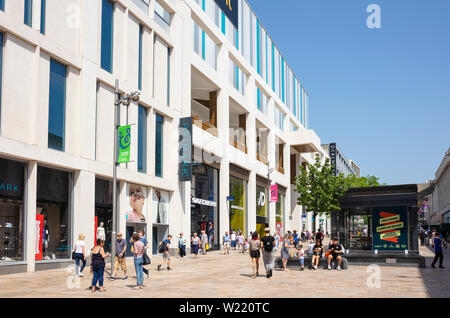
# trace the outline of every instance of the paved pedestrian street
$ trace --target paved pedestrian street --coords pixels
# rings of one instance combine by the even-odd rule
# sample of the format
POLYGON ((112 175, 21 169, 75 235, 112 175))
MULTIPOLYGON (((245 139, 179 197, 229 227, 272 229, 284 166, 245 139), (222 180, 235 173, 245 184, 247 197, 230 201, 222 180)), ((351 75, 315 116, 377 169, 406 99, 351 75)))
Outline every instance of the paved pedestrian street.
MULTIPOLYGON (((162 271, 156 271, 156 267, 161 258, 153 256, 151 265, 146 266, 150 271, 150 279, 145 278, 144 290, 133 290, 136 283, 134 267, 131 258, 128 262, 128 279, 112 281, 105 277, 105 292, 92 293, 89 288, 91 279, 88 266, 84 271, 85 277, 80 278, 79 287, 73 276, 74 266, 70 267, 71 274, 67 269, 61 269, 0 276, 0 297, 170 297, 199 297, 203 298, 218 297, 222 298, 271 297, 421 297, 450 297, 450 264, 444 269, 432 269, 430 266, 433 254, 427 247, 421 247, 421 254, 426 257, 427 268, 380 266, 380 285, 373 279, 374 271, 367 272, 368 267, 351 265, 349 269, 340 271, 334 270, 330 271, 321 269, 300 271, 292 269, 286 272, 276 269, 272 279, 266 279, 262 259, 260 261, 260 277, 253 279, 250 259, 248 253, 241 254, 233 250, 231 255, 224 255, 220 251, 210 252, 205 256, 199 255, 198 260, 189 255, 184 259, 173 257, 173 271, 165 271, 165 264, 162 271)), ((444 266, 450 255, 449 250, 445 249, 444 266)))

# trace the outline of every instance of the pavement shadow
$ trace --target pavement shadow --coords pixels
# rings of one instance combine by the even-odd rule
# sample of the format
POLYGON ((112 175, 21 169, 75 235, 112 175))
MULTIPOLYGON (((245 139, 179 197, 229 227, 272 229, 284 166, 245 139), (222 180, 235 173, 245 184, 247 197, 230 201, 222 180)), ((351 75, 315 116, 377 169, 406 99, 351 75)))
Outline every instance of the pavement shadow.
POLYGON ((450 271, 449 266, 445 264, 450 257, 450 249, 443 247, 444 260, 444 264, 445 269, 439 268, 439 261, 436 265, 436 268, 432 268, 431 264, 434 258, 434 248, 430 246, 420 246, 420 248, 425 250, 427 255, 422 255, 425 259, 425 268, 419 268, 420 275, 429 297, 434 297, 439 298, 446 297, 450 297, 450 271))

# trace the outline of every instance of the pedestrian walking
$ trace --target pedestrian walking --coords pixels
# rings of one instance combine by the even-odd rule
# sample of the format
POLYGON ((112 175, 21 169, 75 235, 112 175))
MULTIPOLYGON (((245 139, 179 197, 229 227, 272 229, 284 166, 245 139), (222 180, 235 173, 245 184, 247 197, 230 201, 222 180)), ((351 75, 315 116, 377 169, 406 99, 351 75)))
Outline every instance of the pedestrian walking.
POLYGON ((195 256, 196 259, 198 257, 198 253, 199 249, 200 239, 197 235, 197 233, 194 233, 192 238, 191 239, 191 244, 192 252, 195 256))
MULTIPOLYGON (((145 236, 145 231, 141 229, 138 233, 139 235, 140 240, 144 245, 144 255, 149 247, 149 245, 148 241, 145 236)), ((143 271, 146 275, 148 279, 149 277, 149 271, 144 266, 143 269, 143 271)))
POLYGON ((236 233, 237 232, 233 231, 231 233, 231 249, 237 250, 236 249, 236 233))
POLYGON ((258 233, 254 232, 252 236, 252 240, 250 241, 250 245, 249 249, 251 260, 252 260, 253 278, 255 278, 260 275, 259 274, 259 261, 260 257, 261 241, 259 240, 258 233))
POLYGON ((145 251, 145 246, 139 234, 135 233, 134 233, 132 238, 133 246, 134 259, 134 263, 136 274, 137 284, 135 288, 136 289, 141 289, 143 288, 144 278, 143 255, 145 251))
POLYGON ((266 274, 266 278, 271 278, 273 275, 273 250, 276 244, 275 239, 274 237, 270 235, 270 230, 269 228, 265 228, 265 235, 261 240, 262 253, 264 266, 265 266, 266 274))
POLYGON ((159 265, 157 266, 157 270, 159 271, 164 263, 167 262, 167 270, 169 271, 173 269, 171 267, 170 269, 170 264, 171 260, 170 255, 170 246, 172 237, 173 236, 169 234, 167 238, 161 242, 160 241, 159 253, 162 253, 163 255, 163 259, 159 265))
POLYGON ((85 277, 82 273, 86 265, 86 264, 85 241, 84 243, 85 235, 83 234, 79 234, 78 239, 75 243, 74 247, 73 252, 75 263, 75 276, 85 277), (81 271, 79 267, 80 267, 80 262, 82 262, 81 269, 81 271))
POLYGON ((186 240, 183 236, 183 233, 180 233, 178 240, 178 245, 180 258, 181 257, 182 259, 185 255, 186 257, 186 240))
POLYGON ((202 255, 206 255, 208 241, 208 237, 205 231, 201 231, 201 243, 202 255))
POLYGON ((230 254, 229 252, 230 246, 230 242, 231 238, 229 234, 228 235, 228 231, 226 231, 223 237, 224 251, 224 255, 226 254, 230 254))
POLYGON ((288 236, 284 239, 281 250, 281 255, 283 267, 283 271, 286 272, 287 270, 287 262, 290 257, 290 250, 291 248, 290 237, 288 236))
POLYGON ((239 253, 244 253, 244 235, 243 237, 242 232, 239 232, 238 237, 237 235, 237 239, 238 249, 239 253))
POLYGON ((443 265, 443 259, 442 242, 438 232, 434 233, 436 234, 434 240, 433 239, 433 244, 435 251, 435 257, 431 265, 434 269, 435 267, 435 265, 439 258, 439 268, 445 268, 443 265))
POLYGON ((111 255, 109 253, 105 253, 104 248, 104 241, 100 239, 97 239, 97 244, 91 251, 91 272, 93 273, 93 277, 91 287, 91 291, 95 293, 97 282, 99 283, 100 292, 103 292, 105 290, 103 286, 104 278, 105 258, 111 255))
POLYGON ((116 271, 119 270, 119 266, 124 273, 124 275, 123 280, 127 279, 127 272, 126 259, 125 254, 127 247, 125 239, 123 239, 122 233, 119 232, 117 235, 117 240, 115 241, 116 253, 116 257, 114 263, 114 269, 112 274, 111 279, 115 279, 116 273, 116 271))
POLYGON ((293 236, 294 246, 296 248, 297 248, 298 242, 298 234, 296 230, 294 230, 292 236, 293 236))

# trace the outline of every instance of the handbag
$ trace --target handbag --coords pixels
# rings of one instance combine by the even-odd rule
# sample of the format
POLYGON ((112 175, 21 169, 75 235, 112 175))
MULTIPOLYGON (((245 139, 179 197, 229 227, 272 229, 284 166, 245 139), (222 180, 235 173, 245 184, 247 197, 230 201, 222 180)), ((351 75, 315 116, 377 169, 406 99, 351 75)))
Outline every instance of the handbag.
POLYGON ((74 259, 75 259, 75 250, 73 250, 72 253, 71 258, 74 259))
POLYGON ((143 265, 147 265, 151 264, 151 262, 150 257, 147 255, 146 250, 143 255, 143 265))

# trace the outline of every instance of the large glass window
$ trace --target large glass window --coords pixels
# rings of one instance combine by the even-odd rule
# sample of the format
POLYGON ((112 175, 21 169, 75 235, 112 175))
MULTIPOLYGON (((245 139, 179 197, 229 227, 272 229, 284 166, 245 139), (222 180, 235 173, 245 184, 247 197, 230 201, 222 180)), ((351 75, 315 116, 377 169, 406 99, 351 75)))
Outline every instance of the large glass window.
POLYGON ((96 229, 94 235, 95 237, 94 242, 96 242, 96 239, 101 239, 105 241, 105 251, 110 252, 111 250, 111 243, 112 221, 112 199, 113 193, 112 191, 113 185, 112 181, 96 178, 95 181, 95 221, 96 229))
POLYGON ((241 232, 246 236, 246 227, 247 191, 247 182, 232 176, 230 176, 230 196, 234 197, 234 200, 230 202, 230 228, 232 231, 241 232))
POLYGON ((3 11, 4 11, 4 8, 5 0, 0 0, 0 10, 3 11))
POLYGON ((145 173, 147 170, 147 109, 143 106, 140 105, 138 112, 138 171, 145 173))
POLYGON ((46 18, 46 0, 41 0, 41 9, 40 26, 40 32, 41 34, 45 34, 46 18))
POLYGON ((264 229, 269 225, 268 210, 268 203, 269 199, 267 187, 259 186, 257 184, 256 189, 256 229, 260 236, 264 236, 264 229))
POLYGON ((154 61, 153 88, 153 92, 155 99, 155 101, 163 106, 170 106, 170 53, 171 51, 168 45, 158 37, 155 35, 154 46, 154 61))
POLYGON ((102 0, 102 13, 101 36, 101 68, 111 73, 112 73, 113 63, 113 43, 114 9, 114 4, 109 0, 102 0))
POLYGON ((170 196, 169 192, 164 191, 157 189, 153 189, 153 208, 152 223, 161 224, 165 224, 165 225, 169 224, 169 214, 170 200, 170 196))
POLYGON ((155 151, 155 175, 158 177, 163 177, 163 133, 164 119, 162 115, 156 114, 156 130, 155 151))
POLYGON ((170 13, 156 1, 155 2, 155 18, 158 20, 156 21, 160 20, 164 22, 165 24, 170 25, 170 13))
POLYGON ((191 185, 191 234, 196 233, 200 235, 200 231, 205 230, 208 236, 210 245, 212 248, 215 244, 219 244, 218 238, 219 233, 216 233, 215 229, 218 229, 218 197, 219 193, 218 189, 219 185, 219 170, 209 166, 201 164, 199 164, 193 167, 193 173, 191 185))
POLYGON ((23 235, 24 213, 23 197, 24 193, 24 176, 25 166, 24 164, 0 158, 0 263, 5 262, 21 261, 24 259, 23 248, 23 235))
POLYGON ((285 233, 285 195, 283 194, 279 191, 278 194, 278 200, 276 203, 276 232, 277 234, 280 238, 282 241, 285 233))
POLYGON ((38 229, 39 233, 37 243, 36 260, 57 259, 66 259, 70 257, 71 253, 71 235, 69 190, 71 179, 68 172, 61 171, 39 166, 37 173, 37 203, 36 214, 37 220, 42 222, 38 229))
POLYGON ((50 66, 50 71, 49 112, 48 135, 48 148, 64 151, 65 143, 65 115, 66 93, 66 66, 55 61, 56 60, 51 59, 50 66))
POLYGON ((32 27, 32 22, 33 0, 24 0, 24 24, 29 25, 27 26, 32 27))
POLYGON ((364 250, 372 250, 372 215, 369 209, 359 209, 354 211, 350 210, 346 212, 346 216, 345 223, 348 230, 347 235, 346 242, 349 249, 364 250))

